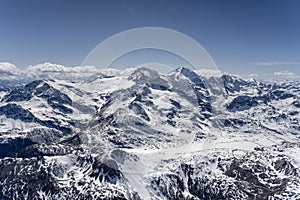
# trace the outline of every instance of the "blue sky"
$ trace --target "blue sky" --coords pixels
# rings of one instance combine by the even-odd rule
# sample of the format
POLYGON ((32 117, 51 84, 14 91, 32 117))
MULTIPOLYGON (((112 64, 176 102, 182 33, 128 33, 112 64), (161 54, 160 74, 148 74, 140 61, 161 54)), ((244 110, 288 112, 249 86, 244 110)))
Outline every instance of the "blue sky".
POLYGON ((235 0, 189 1, 178 0, 162 1, 155 0, 149 1, 143 0, 137 1, 115 0, 108 1, 76 0, 29 0, 25 1, 15 0, 0 0, 0 61, 10 62, 22 68, 39 63, 49 62, 72 66, 80 65, 85 57, 98 43, 115 34, 129 29, 148 26, 169 28, 184 33, 199 42, 208 52, 222 71, 241 74, 254 73, 266 73, 276 71, 289 71, 300 74, 300 1, 294 0, 235 0))

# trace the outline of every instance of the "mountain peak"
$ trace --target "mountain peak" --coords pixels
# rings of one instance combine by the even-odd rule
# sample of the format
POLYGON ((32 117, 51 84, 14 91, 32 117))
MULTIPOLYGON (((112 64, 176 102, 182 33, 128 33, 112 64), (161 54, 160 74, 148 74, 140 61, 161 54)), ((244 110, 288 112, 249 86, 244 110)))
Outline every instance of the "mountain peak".
POLYGON ((130 80, 136 80, 134 81, 141 80, 146 80, 159 78, 159 73, 156 71, 150 68, 144 67, 142 67, 137 69, 127 78, 130 80))

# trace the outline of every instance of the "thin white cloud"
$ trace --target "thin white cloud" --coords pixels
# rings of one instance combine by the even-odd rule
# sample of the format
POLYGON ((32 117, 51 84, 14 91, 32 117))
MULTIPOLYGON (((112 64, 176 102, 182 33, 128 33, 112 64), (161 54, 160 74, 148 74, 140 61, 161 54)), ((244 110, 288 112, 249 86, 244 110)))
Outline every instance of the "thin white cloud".
POLYGON ((26 70, 30 73, 40 74, 45 73, 90 73, 99 73, 99 70, 94 66, 83 66, 69 67, 57 64, 48 63, 45 63, 36 65, 33 66, 29 66, 26 70))
POLYGON ((277 76, 281 76, 287 78, 296 78, 300 77, 296 74, 292 72, 286 71, 281 71, 279 72, 274 72, 273 74, 277 76))
POLYGON ((24 76, 24 73, 18 68, 14 65, 10 63, 6 62, 0 62, 0 80, 12 80, 19 79, 19 78, 24 76))
POLYGON ((255 63, 255 65, 260 66, 271 66, 286 65, 300 65, 300 62, 259 62, 255 63))
POLYGON ((17 73, 19 70, 16 66, 10 63, 6 62, 0 62, 0 72, 3 72, 1 73, 6 72, 13 73, 17 73))
POLYGON ((133 14, 134 12, 135 14, 135 9, 134 9, 130 6, 126 5, 122 6, 129 12, 133 14))
POLYGON ((115 69, 99 69, 94 66, 79 66, 71 67, 58 64, 48 63, 44 63, 35 65, 31 65, 24 69, 20 69, 16 66, 10 63, 6 62, 0 62, 0 81, 5 80, 24 80, 28 81, 36 79, 46 79, 44 78, 71 80, 85 80, 92 79, 96 77, 109 76, 127 75, 131 74, 134 69, 121 70, 115 69))
POLYGON ((276 72, 268 73, 256 74, 252 74, 254 73, 244 76, 244 78, 253 78, 259 80, 266 81, 287 81, 300 80, 300 76, 298 74, 288 71, 280 71, 276 72))

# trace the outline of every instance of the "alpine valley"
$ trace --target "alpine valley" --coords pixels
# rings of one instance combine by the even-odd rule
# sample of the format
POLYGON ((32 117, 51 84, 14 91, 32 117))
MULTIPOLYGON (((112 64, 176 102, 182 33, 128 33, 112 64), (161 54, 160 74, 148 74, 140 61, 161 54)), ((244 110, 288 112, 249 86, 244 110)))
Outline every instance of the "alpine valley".
POLYGON ((296 80, 271 82, 246 79, 212 70, 201 70, 195 71, 185 68, 179 68, 167 74, 161 74, 151 69, 144 68, 120 70, 112 69, 105 69, 100 72, 92 68, 87 68, 89 72, 76 68, 61 72, 62 67, 56 65, 57 73, 39 70, 47 68, 47 64, 41 67, 36 66, 24 73, 10 67, 11 71, 2 73, 0 92, 0 199, 63 199, 120 199, 221 200, 300 199, 300 82, 296 80), (9 79, 2 77, 15 77, 9 79))

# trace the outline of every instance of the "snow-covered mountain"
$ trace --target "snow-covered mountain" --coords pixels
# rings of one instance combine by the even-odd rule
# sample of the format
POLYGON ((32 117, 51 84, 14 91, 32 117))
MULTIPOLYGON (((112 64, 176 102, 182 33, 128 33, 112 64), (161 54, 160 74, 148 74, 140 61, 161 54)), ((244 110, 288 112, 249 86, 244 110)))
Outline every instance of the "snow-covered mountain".
MULTIPOLYGON (((5 85, 1 87, 0 118, 1 122, 0 145, 0 199, 230 199, 300 199, 299 159, 300 155, 299 135, 300 131, 300 83, 295 81, 279 83, 259 82, 253 79, 246 80, 216 71, 194 71, 184 68, 177 69, 170 73, 162 75, 155 71, 145 68, 124 71, 107 69, 78 81, 48 76, 22 85, 5 85)), ((46 69, 36 66, 31 69, 36 73, 40 71, 46 69)))

